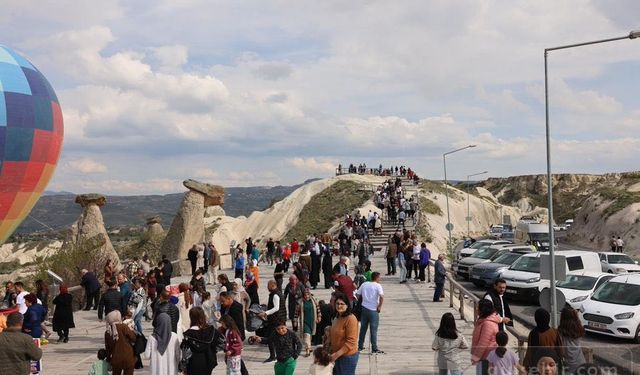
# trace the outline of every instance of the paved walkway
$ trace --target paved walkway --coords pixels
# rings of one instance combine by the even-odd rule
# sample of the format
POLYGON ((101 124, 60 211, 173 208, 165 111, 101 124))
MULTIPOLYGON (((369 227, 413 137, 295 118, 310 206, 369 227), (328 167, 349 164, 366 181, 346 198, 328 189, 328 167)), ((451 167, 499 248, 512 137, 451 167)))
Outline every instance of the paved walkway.
MULTIPOLYGON (((387 354, 370 356, 367 349, 361 354, 357 374, 384 374, 413 375, 438 373, 434 366, 436 357, 431 349, 433 333, 437 328, 441 316, 446 312, 455 312, 448 307, 448 302, 432 303, 433 285, 413 283, 399 284, 396 276, 383 276, 382 283, 385 293, 385 300, 381 316, 378 337, 379 347, 387 354)), ((80 311, 75 314, 77 328, 71 331, 69 344, 56 344, 57 338, 55 334, 51 337, 51 344, 44 347, 43 365, 45 374, 86 374, 90 365, 95 359, 95 352, 104 345, 104 325, 98 322, 95 312, 80 311)), ((269 355, 266 346, 246 346, 242 354, 251 374, 273 374, 272 365, 260 363, 269 355)), ((261 301, 266 301, 267 297, 266 283, 274 268, 262 265, 260 293, 261 301)), ((386 264, 379 251, 372 258, 374 269, 386 274, 386 264)), ((306 374, 313 359, 300 357, 296 374, 306 374)), ((458 327, 470 341, 472 324, 458 320, 458 327)), ((314 292, 315 298, 329 300, 330 290, 319 289, 314 292)), ((214 370, 214 374, 225 374, 223 356, 219 355, 220 365, 214 370)), ((147 337, 151 332, 151 323, 143 323, 147 337)), ((136 371, 136 374, 148 374, 147 368, 136 371)), ((472 374, 474 369, 470 368, 465 372, 472 374)), ((186 281, 185 277, 174 281, 186 281)), ((468 359, 468 350, 465 355, 468 359)))

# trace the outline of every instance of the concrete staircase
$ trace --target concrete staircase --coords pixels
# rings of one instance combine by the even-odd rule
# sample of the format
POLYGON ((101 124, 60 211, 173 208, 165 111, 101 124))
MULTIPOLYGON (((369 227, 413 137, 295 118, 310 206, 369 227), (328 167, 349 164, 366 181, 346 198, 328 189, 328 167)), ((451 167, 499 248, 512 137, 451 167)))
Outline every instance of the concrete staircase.
MULTIPOLYGON (((370 242, 373 246, 375 252, 384 250, 387 245, 389 235, 392 235, 398 229, 403 227, 395 225, 383 220, 382 233, 374 235, 371 231, 369 237, 370 242)), ((405 189, 405 198, 409 199, 413 194, 417 194, 418 190, 418 186, 414 185, 413 181, 405 178, 401 178, 403 189, 405 189)), ((410 219, 406 220, 405 225, 405 229, 411 231, 415 230, 420 207, 418 206, 417 212, 414 216, 414 220, 410 219)))

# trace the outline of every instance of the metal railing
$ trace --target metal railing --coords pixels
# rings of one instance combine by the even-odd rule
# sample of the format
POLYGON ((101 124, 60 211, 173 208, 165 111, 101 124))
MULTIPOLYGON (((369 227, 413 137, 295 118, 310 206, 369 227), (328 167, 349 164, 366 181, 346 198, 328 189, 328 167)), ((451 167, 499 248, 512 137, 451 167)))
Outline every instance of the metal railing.
MULTIPOLYGON (((473 315, 473 323, 478 319, 478 303, 482 299, 467 289, 455 280, 455 276, 448 270, 444 279, 450 284, 443 289, 443 295, 448 288, 449 296, 449 307, 454 308, 454 301, 457 299, 459 305, 457 309, 460 315, 460 319, 467 320, 467 312, 465 306, 467 301, 472 305, 473 315)), ((524 359, 527 347, 528 337, 517 331, 514 327, 506 326, 506 330, 517 340, 517 353, 522 363, 523 359, 524 359)), ((583 353, 588 364, 589 363, 594 363, 594 358, 593 349, 588 347, 582 347, 583 353)), ((430 261, 434 266, 434 273, 435 271, 435 259, 430 261)))

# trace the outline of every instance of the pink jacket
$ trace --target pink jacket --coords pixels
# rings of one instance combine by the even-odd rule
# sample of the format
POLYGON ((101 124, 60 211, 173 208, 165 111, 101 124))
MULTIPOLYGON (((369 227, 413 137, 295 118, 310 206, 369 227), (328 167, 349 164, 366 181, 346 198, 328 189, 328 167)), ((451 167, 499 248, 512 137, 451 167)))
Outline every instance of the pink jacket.
POLYGON ((503 319, 497 314, 495 313, 486 318, 477 320, 473 332, 471 350, 471 359, 473 364, 475 364, 481 360, 485 360, 490 352, 497 347, 495 337, 499 330, 498 325, 503 319))

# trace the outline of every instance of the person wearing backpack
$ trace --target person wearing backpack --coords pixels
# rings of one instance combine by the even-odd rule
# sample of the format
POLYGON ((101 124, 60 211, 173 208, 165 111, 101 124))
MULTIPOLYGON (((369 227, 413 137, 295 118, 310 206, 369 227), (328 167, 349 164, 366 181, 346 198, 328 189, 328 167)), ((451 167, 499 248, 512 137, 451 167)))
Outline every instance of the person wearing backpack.
POLYGON ((214 327, 207 324, 204 310, 200 307, 194 307, 189 310, 190 328, 184 332, 181 347, 182 352, 181 354, 182 358, 178 369, 188 375, 211 375, 213 369, 217 366, 216 349, 217 340, 216 331, 214 327))

